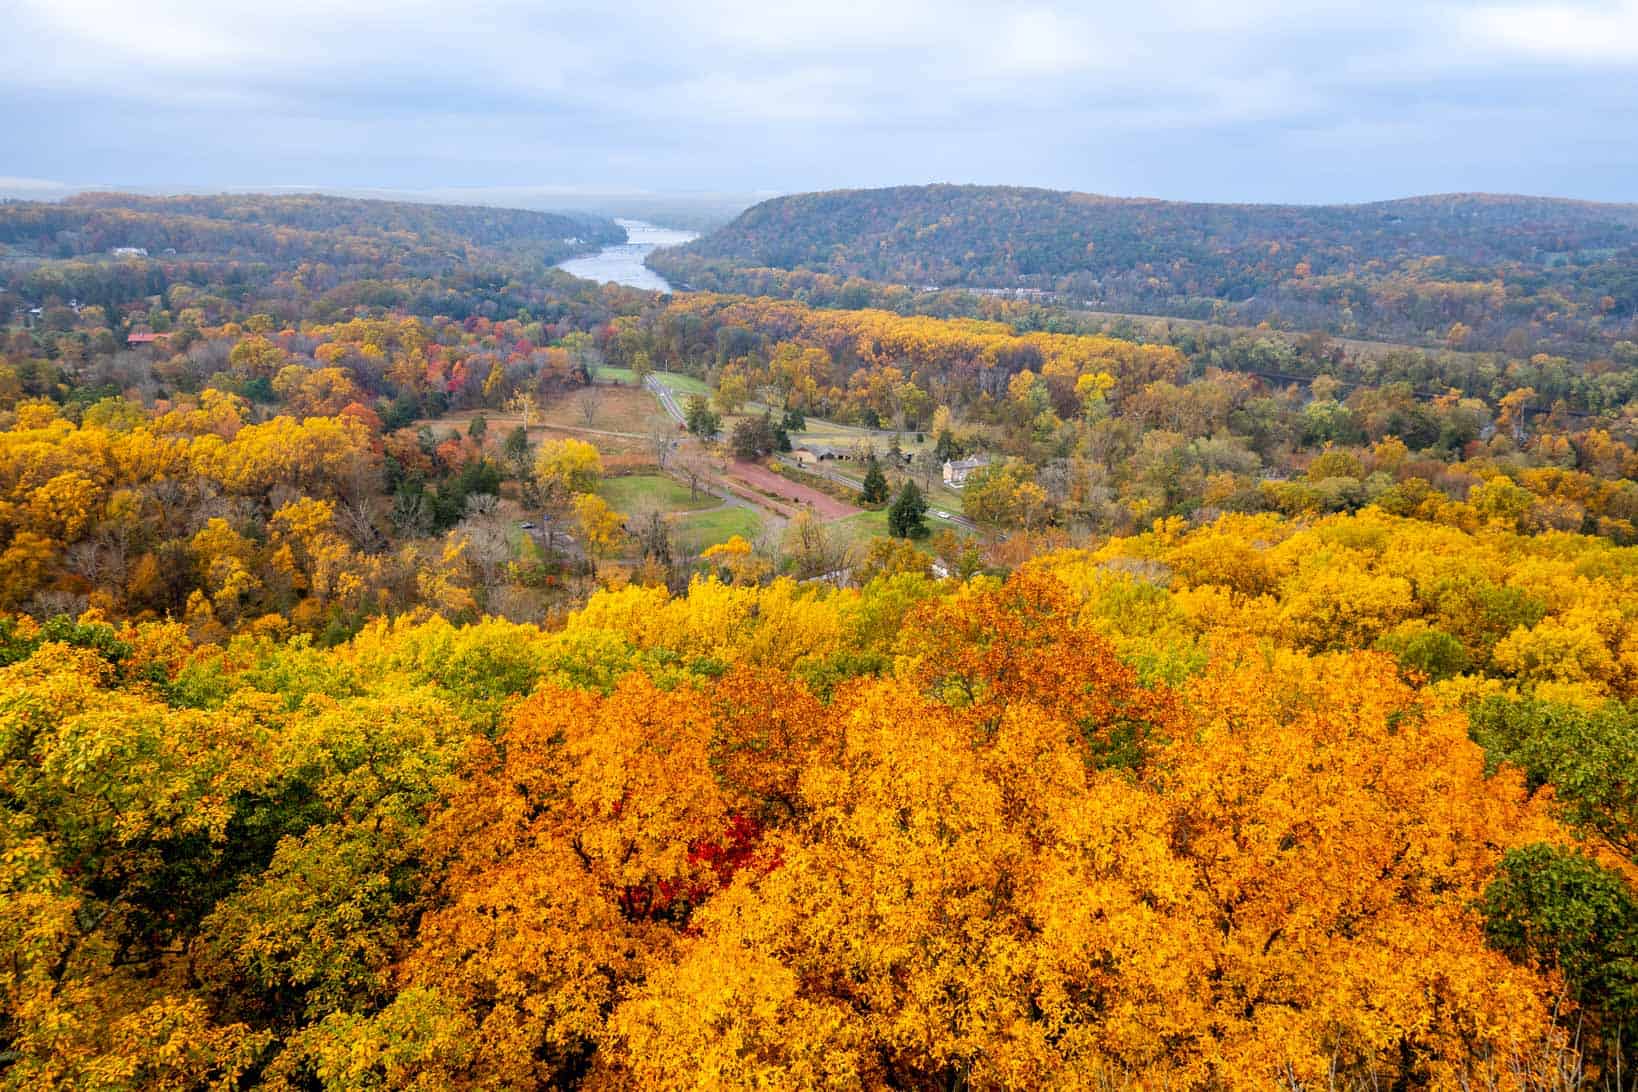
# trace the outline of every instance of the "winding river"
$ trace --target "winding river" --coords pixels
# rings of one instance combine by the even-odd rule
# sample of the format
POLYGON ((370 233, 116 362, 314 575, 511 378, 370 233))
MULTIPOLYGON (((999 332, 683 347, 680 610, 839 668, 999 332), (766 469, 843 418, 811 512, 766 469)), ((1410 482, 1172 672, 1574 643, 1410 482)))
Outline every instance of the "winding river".
POLYGON ((558 267, 575 276, 603 283, 613 282, 645 290, 668 292, 672 289, 665 279, 645 266, 643 262, 648 253, 659 247, 681 245, 698 237, 697 233, 661 227, 644 221, 617 219, 616 223, 626 229, 629 240, 625 243, 606 247, 594 254, 576 258, 560 263, 558 267))

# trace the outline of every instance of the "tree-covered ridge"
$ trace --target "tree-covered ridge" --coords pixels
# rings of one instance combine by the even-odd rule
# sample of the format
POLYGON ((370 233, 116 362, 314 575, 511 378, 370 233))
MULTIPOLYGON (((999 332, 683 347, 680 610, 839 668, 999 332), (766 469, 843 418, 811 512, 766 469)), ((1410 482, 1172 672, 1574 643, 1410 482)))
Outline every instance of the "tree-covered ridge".
POLYGON ((652 256, 654 268, 699 288, 745 292, 747 278, 768 286, 760 270, 800 270, 902 285, 1044 290, 1074 305, 1256 324, 1267 318, 1341 335, 1421 342, 1458 336, 1471 346, 1500 347, 1517 328, 1539 345, 1596 352, 1619 340, 1634 340, 1638 309, 1638 207, 1535 198, 1458 194, 1349 206, 1274 206, 1190 204, 1006 187, 930 186, 807 194, 769 200, 693 244, 652 256))
POLYGON ((181 257, 342 259, 372 249, 385 260, 431 260, 438 249, 458 255, 470 246, 502 248, 534 247, 548 260, 624 239, 624 231, 610 221, 594 217, 475 206, 426 204, 342 198, 316 194, 286 195, 146 196, 117 193, 86 193, 58 203, 0 202, 0 243, 40 257, 70 258, 104 254, 116 248, 143 248, 154 258, 169 250, 181 257))
POLYGON ((697 582, 684 597, 635 586, 599 594, 555 632, 500 622, 379 621, 334 650, 252 636, 196 647, 177 624, 7 620, 0 628, 0 1080, 7 1087, 523 1088, 1093 1086, 1125 1082, 1233 1089, 1328 1080, 1339 1086, 1567 1088, 1611 1078, 1634 1016, 1633 769, 1633 551, 1575 535, 1468 534, 1372 512, 1303 524, 1233 518, 1189 533, 1171 525, 1100 549, 1046 556, 1005 582, 887 573, 860 589, 697 582))

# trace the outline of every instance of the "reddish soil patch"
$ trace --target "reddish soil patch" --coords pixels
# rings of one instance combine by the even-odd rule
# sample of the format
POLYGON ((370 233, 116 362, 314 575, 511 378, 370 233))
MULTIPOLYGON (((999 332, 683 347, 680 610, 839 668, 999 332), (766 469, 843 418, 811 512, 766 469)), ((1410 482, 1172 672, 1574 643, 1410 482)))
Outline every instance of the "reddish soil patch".
POLYGON ((728 466, 728 476, 758 493, 771 494, 781 500, 809 505, 820 516, 829 519, 838 519, 858 513, 861 509, 843 502, 816 489, 790 480, 757 463, 737 461, 728 466))

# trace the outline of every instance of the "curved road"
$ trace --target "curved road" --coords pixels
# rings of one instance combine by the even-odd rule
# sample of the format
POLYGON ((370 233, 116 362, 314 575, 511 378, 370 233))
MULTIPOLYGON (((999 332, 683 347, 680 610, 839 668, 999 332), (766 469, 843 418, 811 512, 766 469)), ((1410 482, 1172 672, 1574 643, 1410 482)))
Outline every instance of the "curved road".
POLYGON ((652 373, 644 376, 644 385, 659 401, 666 412, 677 424, 685 424, 685 415, 677 404, 673 392, 652 373))

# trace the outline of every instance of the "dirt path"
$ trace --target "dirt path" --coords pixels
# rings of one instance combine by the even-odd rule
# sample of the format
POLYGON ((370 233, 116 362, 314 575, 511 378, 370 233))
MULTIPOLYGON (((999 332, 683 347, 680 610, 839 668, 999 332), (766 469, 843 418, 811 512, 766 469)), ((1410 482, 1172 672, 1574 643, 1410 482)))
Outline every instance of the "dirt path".
POLYGON ((737 461, 728 465, 727 476, 756 491, 772 494, 783 500, 811 506, 819 516, 829 519, 839 519, 856 514, 862 510, 811 487, 794 482, 756 463, 737 461))

